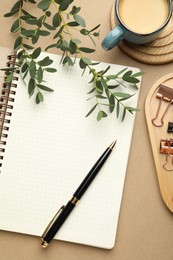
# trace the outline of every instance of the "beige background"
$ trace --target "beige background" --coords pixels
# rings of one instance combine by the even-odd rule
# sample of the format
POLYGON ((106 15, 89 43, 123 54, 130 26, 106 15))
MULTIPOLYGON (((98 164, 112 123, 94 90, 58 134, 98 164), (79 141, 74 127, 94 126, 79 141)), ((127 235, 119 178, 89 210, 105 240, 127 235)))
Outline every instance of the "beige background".
MULTIPOLYGON (((138 67, 145 72, 143 79, 138 107, 141 110, 137 114, 126 178, 117 234, 115 247, 111 250, 106 250, 58 241, 53 241, 47 250, 43 250, 40 246, 40 239, 36 237, 0 231, 0 260, 53 260, 57 259, 64 260, 76 260, 80 259, 87 260, 99 259, 110 260, 173 260, 173 215, 166 207, 162 201, 158 185, 157 177, 153 160, 144 113, 144 105, 147 94, 151 86, 162 76, 169 73, 173 70, 172 64, 155 66, 147 65, 137 62, 128 57, 117 47, 107 53, 101 48, 100 43, 104 36, 110 29, 110 16, 113 0, 106 0, 108 1, 98 0, 94 1, 90 0, 82 0, 84 1, 75 0, 74 5, 83 7, 81 13, 85 19, 89 27, 93 27, 101 22, 101 32, 100 41, 97 41, 97 50, 94 54, 90 55, 92 59, 114 63, 138 67)), ((12 48, 14 40, 13 36, 9 34, 11 22, 14 18, 4 19, 2 15, 8 11, 16 1, 14 0, 1 1, 0 22, 0 46, 12 48)), ((1 64, 5 53, 0 53, 1 64)), ((40 43, 43 47, 46 45, 44 37, 44 43, 40 43)), ((47 43, 51 42, 51 38, 48 38, 47 43)))

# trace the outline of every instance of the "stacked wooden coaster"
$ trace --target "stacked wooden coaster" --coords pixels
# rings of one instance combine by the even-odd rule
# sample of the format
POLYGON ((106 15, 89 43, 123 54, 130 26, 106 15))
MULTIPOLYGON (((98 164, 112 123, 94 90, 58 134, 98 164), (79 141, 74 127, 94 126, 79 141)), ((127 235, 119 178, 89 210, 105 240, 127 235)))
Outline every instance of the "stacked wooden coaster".
MULTIPOLYGON (((173 61, 173 18, 171 18, 171 19, 167 26, 166 27, 159 35, 154 41, 149 43, 140 45, 138 44, 130 43, 126 41, 123 41, 118 45, 121 50, 129 56, 134 59, 141 62, 148 64, 164 64, 169 63, 173 61)), ((114 16, 114 4, 112 9, 111 16, 111 27, 113 28, 116 26, 114 16)))

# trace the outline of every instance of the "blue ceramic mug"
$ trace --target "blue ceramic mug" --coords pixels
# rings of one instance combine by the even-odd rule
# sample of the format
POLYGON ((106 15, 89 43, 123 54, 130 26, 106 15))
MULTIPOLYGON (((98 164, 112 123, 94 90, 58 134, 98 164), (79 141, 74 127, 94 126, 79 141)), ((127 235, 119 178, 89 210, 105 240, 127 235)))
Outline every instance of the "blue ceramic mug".
POLYGON ((114 13, 115 20, 116 26, 113 30, 109 32, 102 42, 102 46, 105 50, 109 50, 119 44, 122 40, 126 40, 133 43, 140 44, 151 42, 165 27, 169 21, 172 15, 172 0, 116 0, 115 4, 114 13))

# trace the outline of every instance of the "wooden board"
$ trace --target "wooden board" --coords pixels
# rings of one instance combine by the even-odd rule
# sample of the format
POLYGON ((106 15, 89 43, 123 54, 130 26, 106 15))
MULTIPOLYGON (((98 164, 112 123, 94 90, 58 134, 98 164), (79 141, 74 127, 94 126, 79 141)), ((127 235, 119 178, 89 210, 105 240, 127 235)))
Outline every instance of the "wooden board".
MULTIPOLYGON (((157 111, 160 99, 156 97, 156 95, 159 89, 159 85, 163 83, 163 84, 168 86, 173 89, 173 73, 169 73, 171 74, 166 75, 158 80, 151 88, 147 96, 145 104, 145 113, 150 139, 153 155, 154 160, 161 194, 164 202, 171 212, 173 212, 173 165, 172 161, 173 157, 171 155, 167 155, 167 164, 166 161, 166 155, 161 153, 160 152, 160 139, 165 138, 169 139, 173 138, 173 133, 167 133, 168 122, 173 122, 173 104, 171 104, 163 119, 164 123, 162 127, 157 127, 153 125, 152 120, 155 116, 157 111), (165 168, 170 170, 169 171, 164 169, 163 166, 166 162, 165 168)), ((164 112, 167 107, 168 103, 167 101, 162 101, 160 112, 158 118, 154 123, 160 124, 160 119, 164 112)))

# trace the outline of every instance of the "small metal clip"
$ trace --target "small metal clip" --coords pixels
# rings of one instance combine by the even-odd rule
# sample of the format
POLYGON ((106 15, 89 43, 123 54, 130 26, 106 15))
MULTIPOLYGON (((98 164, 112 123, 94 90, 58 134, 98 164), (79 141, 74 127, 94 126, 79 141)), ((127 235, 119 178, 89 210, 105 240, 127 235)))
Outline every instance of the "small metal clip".
POLYGON ((167 132, 169 133, 173 133, 173 122, 168 122, 167 132))
POLYGON ((160 153, 164 154, 166 155, 166 159, 164 164, 161 166, 167 171, 173 171, 173 139, 163 138, 162 140, 161 138, 160 145, 160 153), (171 160, 172 168, 170 169, 169 170, 166 166, 168 162, 168 156, 172 157, 171 158, 171 160))
POLYGON ((159 89, 156 95, 156 97, 160 99, 157 111, 156 110, 156 114, 155 117, 151 120, 153 124, 154 125, 158 127, 159 127, 163 126, 164 122, 163 120, 165 116, 165 115, 168 110, 170 106, 173 102, 173 88, 167 86, 163 84, 160 84, 159 87, 159 89), (155 121, 158 117, 160 111, 161 105, 163 100, 167 102, 168 102, 168 104, 160 119, 161 124, 156 124, 155 121))

